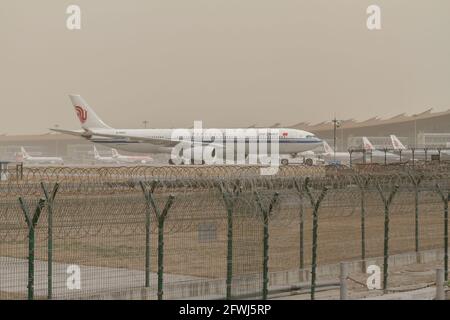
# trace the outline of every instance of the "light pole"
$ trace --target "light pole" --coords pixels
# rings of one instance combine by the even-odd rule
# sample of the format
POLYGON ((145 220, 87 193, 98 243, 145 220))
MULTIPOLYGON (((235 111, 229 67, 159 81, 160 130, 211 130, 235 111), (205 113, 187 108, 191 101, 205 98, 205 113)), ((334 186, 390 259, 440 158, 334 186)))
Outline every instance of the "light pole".
MULTIPOLYGON (((58 138, 60 137, 55 137, 55 156, 58 156, 58 138)), ((56 123, 54 126, 55 129, 58 129, 59 127, 58 123, 57 125, 56 123)))
POLYGON ((333 124, 333 148, 334 155, 333 157, 335 162, 336 160, 336 134, 337 128, 339 128, 341 124, 341 121, 336 119, 336 117, 332 120, 333 124))
POLYGON ((145 130, 147 127, 148 121, 146 120, 143 121, 144 126, 145 130))
POLYGON ((417 119, 414 119, 414 147, 417 148, 417 119))

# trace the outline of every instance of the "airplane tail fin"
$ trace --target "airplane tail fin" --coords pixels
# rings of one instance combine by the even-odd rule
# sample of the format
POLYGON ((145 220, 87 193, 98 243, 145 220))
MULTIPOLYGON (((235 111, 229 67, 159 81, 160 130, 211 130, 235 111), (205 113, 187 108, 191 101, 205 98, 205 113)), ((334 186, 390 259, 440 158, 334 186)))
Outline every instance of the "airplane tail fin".
POLYGON ((368 150, 375 150, 375 148, 372 144, 368 139, 367 137, 363 137, 363 149, 368 150))
POLYGON ((22 158, 24 159, 29 158, 29 155, 24 148, 25 147, 21 147, 22 158))
POLYGON ((325 140, 323 140, 323 144, 325 152, 327 153, 331 153, 335 152, 333 150, 325 140))
POLYGON ((82 128, 87 130, 92 129, 110 129, 110 127, 103 122, 97 115, 92 108, 90 108, 86 101, 79 95, 69 95, 69 96, 74 107, 82 128))
POLYGON ((391 141, 393 146, 395 150, 405 150, 406 148, 401 142, 395 135, 390 135, 391 141))
POLYGON ((115 149, 111 149, 113 159, 114 158, 115 158, 119 156, 119 154, 117 150, 115 149))

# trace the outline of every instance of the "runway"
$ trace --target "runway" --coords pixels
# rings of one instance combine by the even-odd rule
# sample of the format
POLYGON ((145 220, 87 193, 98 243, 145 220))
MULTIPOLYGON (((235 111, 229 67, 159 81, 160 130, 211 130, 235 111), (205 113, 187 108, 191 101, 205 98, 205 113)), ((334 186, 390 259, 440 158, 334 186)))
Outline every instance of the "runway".
MULTIPOLYGON (((145 284, 145 272, 141 270, 137 270, 122 268, 112 268, 80 265, 81 289, 68 289, 67 283, 70 276, 67 271, 70 264, 54 262, 53 265, 53 299, 74 299, 114 292, 127 291, 134 288, 143 288, 145 284)), ((28 269, 27 259, 23 259, 10 257, 0 257, 0 292, 18 294, 26 298, 27 292, 27 281, 28 269)), ((34 284, 35 298, 44 300, 47 296, 47 261, 35 260, 34 284)), ((200 280, 203 278, 192 276, 176 275, 164 273, 164 284, 193 280, 200 280)), ((156 292, 157 278, 157 274, 151 271, 150 276, 150 285, 156 292)))

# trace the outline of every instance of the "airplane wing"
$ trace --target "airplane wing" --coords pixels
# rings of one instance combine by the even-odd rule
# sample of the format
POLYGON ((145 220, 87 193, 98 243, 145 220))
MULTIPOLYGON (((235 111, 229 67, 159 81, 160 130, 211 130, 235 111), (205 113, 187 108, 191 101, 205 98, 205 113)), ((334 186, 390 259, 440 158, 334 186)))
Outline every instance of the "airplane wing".
POLYGON ((163 138, 153 138, 141 136, 126 135, 118 134, 112 134, 98 133, 94 131, 89 131, 90 135, 103 137, 114 138, 129 139, 127 140, 134 141, 145 142, 165 147, 173 147, 181 143, 185 144, 189 146, 198 146, 207 145, 219 148, 222 148, 224 146, 221 144, 207 143, 203 143, 199 141, 174 140, 163 138))
POLYGON ((51 131, 59 132, 60 133, 72 135, 81 137, 85 137, 90 135, 91 134, 83 130, 70 130, 58 129, 50 128, 51 131))

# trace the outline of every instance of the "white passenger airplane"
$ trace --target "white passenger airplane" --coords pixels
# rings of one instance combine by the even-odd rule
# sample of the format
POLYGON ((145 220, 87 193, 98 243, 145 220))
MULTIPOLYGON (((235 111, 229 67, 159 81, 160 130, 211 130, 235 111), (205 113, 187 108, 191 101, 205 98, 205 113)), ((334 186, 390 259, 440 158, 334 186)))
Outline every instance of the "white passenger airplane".
POLYGON ((98 151, 96 147, 94 145, 94 156, 95 160, 99 162, 110 163, 118 164, 127 163, 137 163, 144 164, 149 163, 154 160, 151 157, 147 156, 128 156, 119 154, 117 150, 115 149, 111 149, 112 156, 101 156, 98 151))
POLYGON ((61 165, 65 163, 61 157, 46 157, 30 156, 26 151, 24 147, 21 147, 21 159, 24 163, 31 164, 56 164, 61 165))
MULTIPOLYGON (((334 151, 324 139, 323 144, 324 150, 325 152, 320 155, 327 162, 331 162, 336 161, 342 164, 350 164, 350 153, 348 152, 334 152, 334 151)), ((351 160, 357 160, 362 158, 363 154, 358 152, 354 152, 353 154, 352 152, 351 160)))
POLYGON ((385 162, 383 161, 390 162, 397 162, 401 161, 399 155, 395 154, 394 153, 385 151, 377 150, 368 139, 367 137, 363 137, 363 148, 366 150, 370 150, 371 154, 370 158, 372 159, 372 162, 385 162))
MULTIPOLYGON (((81 96, 77 95, 69 95, 81 124, 82 130, 75 130, 51 129, 53 131, 69 134, 85 138, 90 141, 121 150, 142 153, 172 153, 172 149, 180 144, 184 147, 186 154, 192 154, 191 163, 198 162, 204 163, 203 159, 206 153, 209 157, 215 158, 217 149, 221 148, 225 155, 226 138, 232 138, 235 142, 234 152, 244 150, 247 154, 249 151, 249 142, 257 142, 261 139, 267 139, 267 135, 253 138, 249 138, 245 136, 227 136, 223 139, 216 141, 213 135, 208 135, 204 133, 201 137, 197 136, 192 140, 195 130, 190 129, 114 129, 103 122, 89 106, 81 96), (174 137, 174 134, 179 132, 182 130, 188 135, 182 135, 174 137), (202 158, 197 160, 198 155, 202 158)), ((279 141, 279 154, 287 154, 296 155, 305 151, 311 150, 322 144, 322 140, 317 137, 313 134, 305 131, 293 129, 277 128, 279 141)), ((216 129, 220 134, 224 136, 231 130, 237 129, 216 129)), ((249 129, 239 129, 245 132, 249 129)), ((174 163, 170 159, 169 163, 174 163)))
POLYGON ((109 157, 105 156, 101 156, 96 147, 94 145, 94 157, 96 161, 107 163, 113 163, 117 164, 126 163, 138 163, 145 164, 153 161, 154 160, 150 157, 146 156, 126 156, 121 154, 115 149, 111 149, 111 155, 113 155, 109 157))
MULTIPOLYGON (((407 159, 412 159, 412 149, 408 149, 397 137, 396 135, 390 135, 392 145, 395 151, 401 151, 402 158, 407 159)), ((431 155, 439 155, 439 151, 435 148, 427 148, 427 149, 426 153, 424 148, 418 148, 414 150, 414 159, 425 159, 426 156, 428 161, 429 160, 431 159, 431 155)), ((443 155, 450 155, 450 154, 449 150, 441 150, 440 154, 443 155)))
POLYGON ((94 159, 99 162, 108 163, 112 163, 116 164, 118 162, 111 156, 101 156, 98 151, 96 147, 94 145, 94 159))
POLYGON ((407 149, 395 135, 390 135, 391 142, 393 146, 394 150, 405 150, 407 149))
POLYGON ((149 156, 131 156, 119 154, 117 150, 115 149, 111 149, 112 153, 112 158, 116 160, 117 162, 122 163, 135 163, 146 164, 151 162, 154 160, 149 156))

